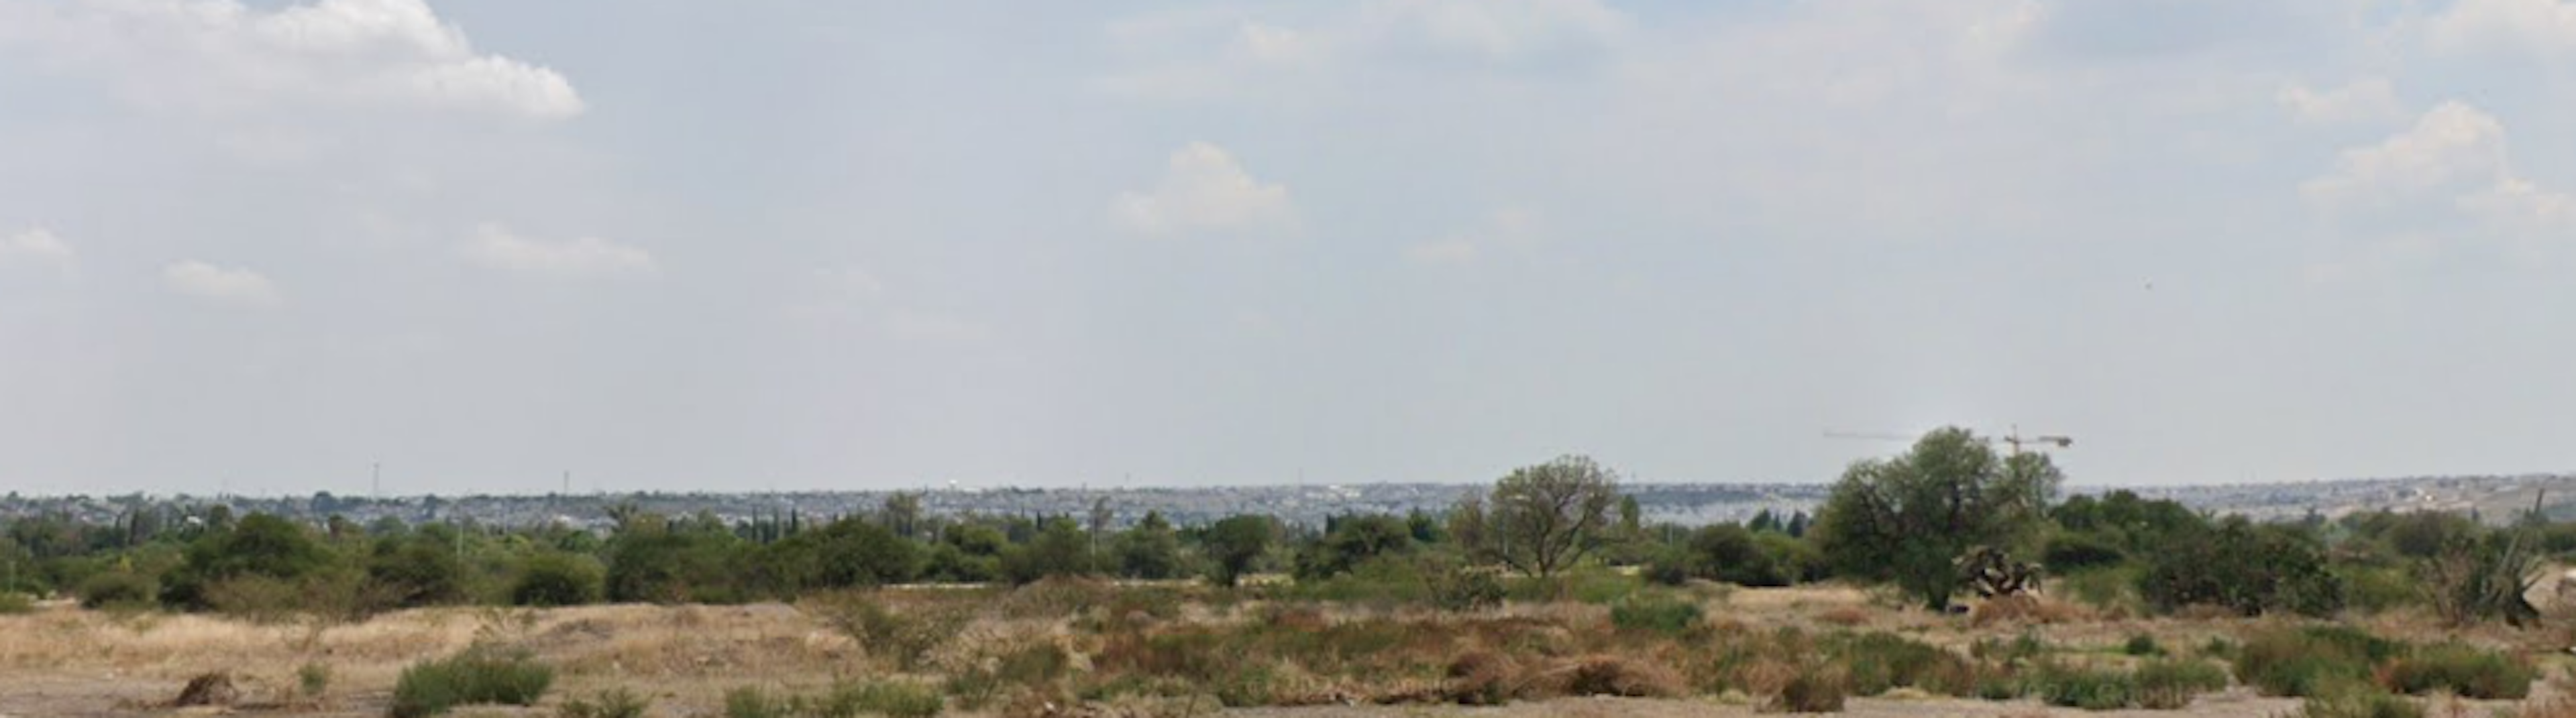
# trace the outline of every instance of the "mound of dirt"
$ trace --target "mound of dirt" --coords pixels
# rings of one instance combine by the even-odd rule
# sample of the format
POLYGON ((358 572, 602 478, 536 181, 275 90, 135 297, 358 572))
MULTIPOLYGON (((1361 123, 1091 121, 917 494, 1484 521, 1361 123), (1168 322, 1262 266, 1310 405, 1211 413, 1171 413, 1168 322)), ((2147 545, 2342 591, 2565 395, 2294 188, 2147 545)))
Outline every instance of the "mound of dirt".
POLYGON ((228 672, 219 671, 199 675, 190 680, 170 705, 176 707, 228 706, 238 700, 239 692, 228 672))

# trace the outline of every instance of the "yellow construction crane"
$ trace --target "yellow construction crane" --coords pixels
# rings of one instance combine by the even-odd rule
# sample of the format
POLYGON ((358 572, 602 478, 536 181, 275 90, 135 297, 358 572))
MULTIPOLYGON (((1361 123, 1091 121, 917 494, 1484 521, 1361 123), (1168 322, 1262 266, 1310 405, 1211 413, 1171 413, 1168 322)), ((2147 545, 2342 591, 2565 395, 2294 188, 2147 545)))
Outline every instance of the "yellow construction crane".
MULTIPOLYGON (((1999 442, 2008 446, 2011 454, 2019 455, 2026 444, 2042 447, 2051 446, 2066 448, 2071 446, 2073 438, 2063 435, 2039 435, 2023 436, 2016 427, 2003 436, 1975 436, 1976 440, 1992 445, 1999 442)), ((1838 430, 1828 430, 1823 433, 1826 438, 1866 440, 1902 441, 1909 442, 1917 440, 1921 437, 1882 432, 1858 432, 1838 430)))

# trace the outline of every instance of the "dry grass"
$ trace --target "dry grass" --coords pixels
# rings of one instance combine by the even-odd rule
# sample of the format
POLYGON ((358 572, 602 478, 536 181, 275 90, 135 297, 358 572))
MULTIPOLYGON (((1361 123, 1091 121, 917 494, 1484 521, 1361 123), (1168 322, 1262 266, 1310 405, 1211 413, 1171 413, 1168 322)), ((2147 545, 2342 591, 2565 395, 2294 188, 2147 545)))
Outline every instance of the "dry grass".
MULTIPOLYGON (((1977 638, 2011 639, 2027 633, 2072 650, 2095 650, 2144 632, 2176 652, 2195 650, 2213 636, 2238 636, 2291 619, 2109 619, 2046 600, 2002 609, 1989 604, 1967 618, 1873 606, 1861 591, 1833 586, 1737 590, 1694 631, 1678 638, 1610 631, 1608 609, 1596 605, 1515 603, 1491 612, 1460 616, 1421 609, 1275 603, 1182 594, 1139 598, 1097 585, 1059 585, 1023 590, 881 591, 871 597, 897 612, 962 609, 973 615, 924 655, 908 677, 943 681, 974 673, 992 678, 983 715, 1054 706, 1058 715, 1213 710, 1218 698, 1268 705, 1348 706, 1444 704, 1481 705, 1600 695, 1654 698, 1730 695, 1731 704, 1667 701, 1718 712, 1831 706, 1854 678, 1842 667, 1809 659, 1817 636, 1844 630, 1890 631, 1960 653, 1977 638), (1807 638, 1781 639, 1783 629, 1803 631, 1807 638)), ((907 670, 887 664, 823 615, 795 606, 598 606, 539 610, 429 609, 383 614, 363 623, 263 625, 208 616, 152 614, 122 616, 61 606, 0 618, 0 715, 90 714, 168 701, 190 676, 230 670, 246 704, 290 705, 310 715, 376 715, 402 666, 484 641, 528 648, 561 672, 558 696, 627 687, 654 698, 657 715, 716 715, 725 691, 748 684, 779 691, 817 692, 843 680, 880 678, 907 670), (330 697, 319 705, 298 697, 296 669, 310 662, 330 669, 330 697)), ((2366 619, 2374 633, 2421 642, 2448 635, 2500 648, 2531 639, 2497 628, 2454 633, 2429 617, 2400 612, 2366 619)), ((1919 696, 1896 702, 1935 714, 1995 715, 2028 707, 1919 696)), ((2576 705, 2550 691, 2522 709, 2526 716, 2576 718, 2576 705)), ((2199 700, 2221 713, 2251 705, 2240 700, 2199 700)), ((1852 711, 1868 713, 1883 704, 1855 696, 1852 711)))

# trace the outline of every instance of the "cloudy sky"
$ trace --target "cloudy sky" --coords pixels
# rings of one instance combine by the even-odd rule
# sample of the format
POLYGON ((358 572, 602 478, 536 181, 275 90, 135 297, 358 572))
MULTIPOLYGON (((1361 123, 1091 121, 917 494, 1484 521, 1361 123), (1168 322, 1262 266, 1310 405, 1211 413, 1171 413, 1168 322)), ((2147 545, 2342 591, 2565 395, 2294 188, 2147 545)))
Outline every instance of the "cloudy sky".
POLYGON ((27 492, 365 490, 371 461, 396 491, 550 490, 567 469, 582 490, 1482 480, 1560 453, 1580 451, 1646 480, 1819 480, 1897 443, 1826 438, 1825 431, 1912 432, 1944 423, 2075 435, 2060 460, 2080 483, 2183 483, 2576 469, 2576 132, 2576 0, 2071 2, 1998 0, 1651 3, 1614 0, 1091 3, 0 0, 0 487, 27 492))

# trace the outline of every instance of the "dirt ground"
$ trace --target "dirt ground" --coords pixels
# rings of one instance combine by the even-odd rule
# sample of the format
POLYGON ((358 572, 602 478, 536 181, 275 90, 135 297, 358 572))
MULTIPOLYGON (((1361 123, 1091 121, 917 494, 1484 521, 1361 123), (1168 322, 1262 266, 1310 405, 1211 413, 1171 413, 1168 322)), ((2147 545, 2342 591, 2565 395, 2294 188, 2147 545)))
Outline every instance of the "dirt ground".
MULTIPOLYGON (((544 610, 454 608, 398 612, 353 625, 262 625, 209 616, 156 614, 111 615, 53 603, 30 615, 0 616, 0 718, 210 715, 382 716, 399 670, 412 662, 450 654, 482 639, 530 646, 560 673, 546 704, 532 709, 470 708, 459 716, 552 716, 554 702, 610 688, 628 689, 654 699, 651 716, 721 716, 722 695, 740 685, 810 691, 867 671, 859 645, 824 622, 791 606, 599 606, 544 610), (193 676, 229 671, 239 693, 228 706, 176 708, 167 705, 193 676), (298 669, 309 664, 328 667, 328 686, 316 696, 299 688, 298 669)), ((1890 609, 1851 588, 1734 590, 1710 616, 1714 621, 1900 631, 1937 644, 1963 646, 1978 637, 2033 631, 2055 644, 2108 647, 2142 631, 2171 646, 2195 645, 2213 636, 2239 636, 2266 621, 2229 618, 2184 619, 2078 615, 2008 626, 1980 626, 1967 617, 1890 609)), ((1225 714, 1269 718, 1347 718, 1599 716, 1754 716, 1740 700, 1572 698, 1490 707, 1430 705, 1234 709, 1225 714)), ((1851 699, 1844 716, 2036 716, 2040 715, 2273 716, 2295 711, 2297 700, 2259 697, 2241 688, 2199 698, 2188 710, 2091 713, 2024 702, 1990 702, 1927 696, 1904 689, 1887 696, 1851 699)), ((2415 640, 2459 637, 2547 656, 2563 656, 2554 636, 2495 627, 2459 635, 2417 618, 2373 618, 2361 624, 2376 633, 2415 640)), ((2552 699, 2569 679, 2564 658, 2551 658, 2532 700, 2552 699)), ((2435 702, 2430 715, 2488 716, 2508 703, 2435 702)), ((1104 715, 1183 715, 1171 706, 1113 706, 1104 715)))

